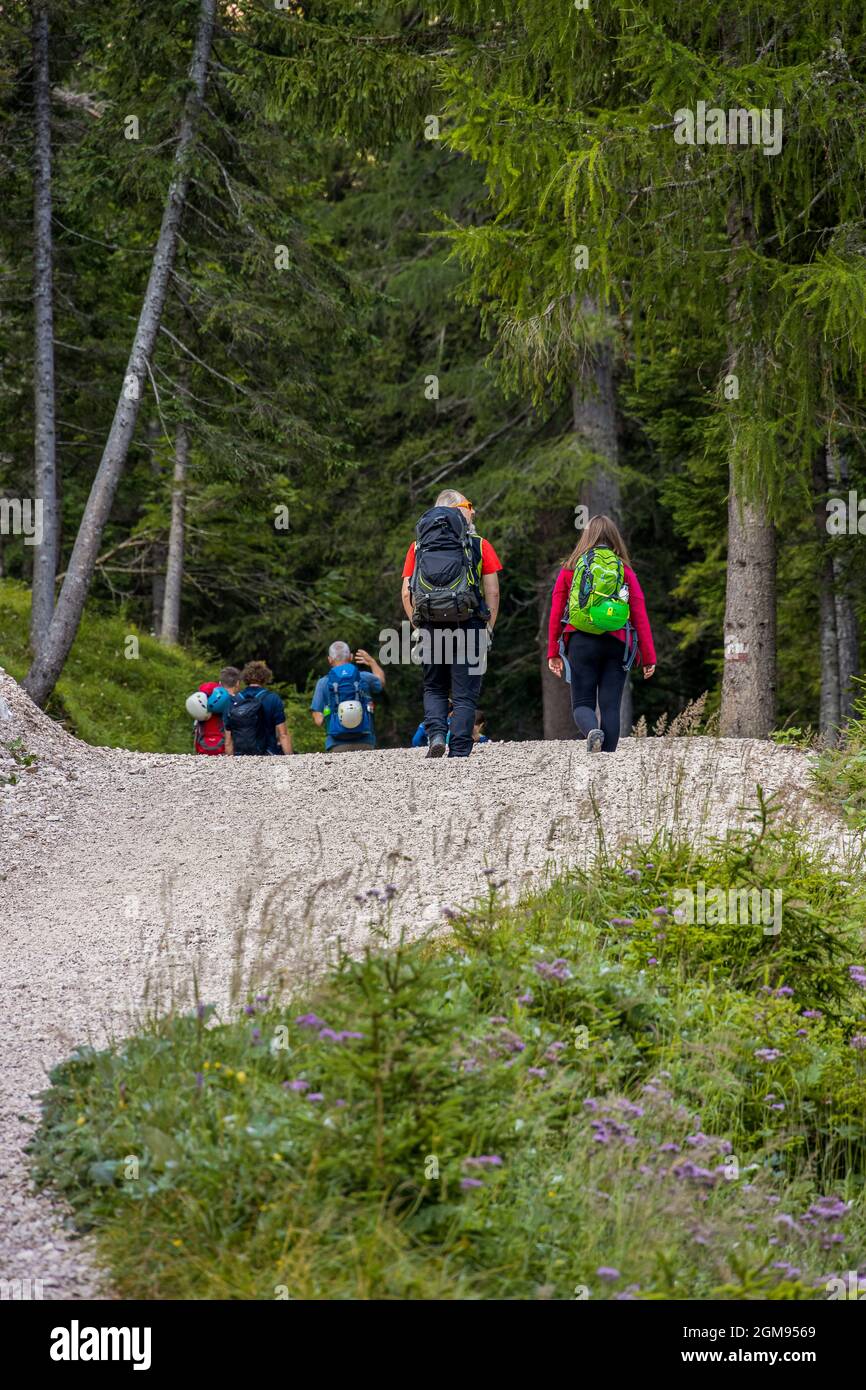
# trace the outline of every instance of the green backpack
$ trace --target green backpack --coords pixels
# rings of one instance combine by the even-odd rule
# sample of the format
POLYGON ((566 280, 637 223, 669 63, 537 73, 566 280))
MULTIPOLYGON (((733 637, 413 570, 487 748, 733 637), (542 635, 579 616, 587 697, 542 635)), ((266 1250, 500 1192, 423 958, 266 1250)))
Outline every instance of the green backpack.
POLYGON ((605 547, 589 549, 579 560, 574 572, 566 613, 565 621, 577 630, 597 634, 622 630, 628 624, 630 612, 628 587, 625 583, 623 562, 613 551, 605 547))

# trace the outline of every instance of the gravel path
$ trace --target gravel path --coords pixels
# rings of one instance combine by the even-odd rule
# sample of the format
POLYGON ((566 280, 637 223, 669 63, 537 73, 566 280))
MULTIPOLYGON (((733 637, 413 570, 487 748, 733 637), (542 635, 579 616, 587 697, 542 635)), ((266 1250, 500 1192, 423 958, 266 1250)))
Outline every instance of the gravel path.
POLYGON ((80 745, 33 706, 0 669, 0 694, 13 716, 0 724, 0 745, 18 738, 38 761, 23 769, 0 749, 0 1277, 41 1280, 44 1298, 84 1298, 101 1292, 87 1244, 63 1232, 64 1211, 30 1189, 22 1149, 33 1128, 46 1071, 76 1045, 122 1035, 142 1012, 189 1000, 194 966, 207 999, 234 998, 251 978, 278 968, 292 981, 321 966, 339 940, 353 950, 368 936, 376 912, 367 891, 391 882, 398 886, 390 926, 414 929, 441 921, 443 908, 467 901, 483 890, 488 866, 512 893, 563 864, 587 861, 597 850, 599 815, 609 844, 668 825, 697 838, 742 823, 758 784, 782 797, 787 811, 835 854, 841 847, 841 831, 809 802, 807 756, 764 743, 700 738, 626 740, 616 755, 588 759, 582 743, 489 743, 466 762, 426 762, 422 750, 387 750, 357 757, 312 755, 258 761, 137 754, 80 745))

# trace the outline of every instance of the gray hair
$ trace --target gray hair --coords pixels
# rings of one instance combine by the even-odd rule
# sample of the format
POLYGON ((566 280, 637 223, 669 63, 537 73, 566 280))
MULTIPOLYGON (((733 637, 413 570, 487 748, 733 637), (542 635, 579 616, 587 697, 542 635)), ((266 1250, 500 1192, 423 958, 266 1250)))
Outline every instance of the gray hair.
POLYGON ((328 656, 332 661, 340 663, 349 661, 351 657, 351 649, 347 643, 338 639, 332 643, 328 650, 328 656))
POLYGON ((448 489, 441 492, 438 496, 435 503, 436 506, 452 507, 457 506, 467 500, 460 492, 452 489, 448 489))

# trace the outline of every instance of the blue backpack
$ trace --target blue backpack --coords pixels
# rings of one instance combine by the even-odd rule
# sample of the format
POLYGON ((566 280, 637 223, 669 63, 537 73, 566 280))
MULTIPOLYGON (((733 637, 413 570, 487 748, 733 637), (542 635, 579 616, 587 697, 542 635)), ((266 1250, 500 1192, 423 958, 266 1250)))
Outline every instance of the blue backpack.
POLYGON ((368 738, 372 731, 372 720, 369 710, 369 698, 362 686, 360 671, 354 663, 349 662, 332 667, 328 677, 328 686, 330 715, 328 727, 329 736, 337 741, 358 741, 368 738), (356 706, 360 707, 360 720, 345 725, 341 720, 341 706, 347 718, 352 712, 358 713, 356 706))

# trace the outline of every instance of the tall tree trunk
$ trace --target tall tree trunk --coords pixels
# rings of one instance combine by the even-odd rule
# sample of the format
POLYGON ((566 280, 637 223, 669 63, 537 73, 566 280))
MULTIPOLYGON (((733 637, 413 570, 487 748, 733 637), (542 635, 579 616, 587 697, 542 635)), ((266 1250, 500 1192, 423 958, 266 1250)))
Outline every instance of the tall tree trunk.
MULTIPOLYGON (((860 674, 859 638, 857 618, 849 579, 837 540, 835 545, 831 546, 836 615, 840 701, 840 724, 844 725, 852 716, 854 699, 856 694, 853 678, 860 674)), ((828 479, 833 488, 845 495, 849 488, 849 473, 847 456, 830 449, 826 456, 828 479)))
POLYGON ((175 449, 168 556, 166 568, 164 601, 160 633, 160 641, 166 645, 178 644, 180 629, 180 612, 183 578, 185 527, 185 495, 189 446, 187 426, 183 421, 176 426, 175 449))
MULTIPOLYGON (((163 540, 156 539, 152 549, 151 601, 151 628, 153 636, 159 640, 161 632, 165 587, 165 568, 167 557, 167 547, 163 540)), ((157 492, 161 495, 163 472, 156 446, 159 435, 159 421, 151 417, 146 424, 146 432, 150 454, 151 471, 157 492)))
POLYGON ((844 725, 853 715, 853 704, 857 693, 853 678, 860 674, 859 639, 857 618, 853 600, 845 589, 846 579, 839 559, 835 556, 833 561, 840 698, 840 726, 844 725))
POLYGON ((34 337, 34 501, 41 506, 41 534, 34 548, 30 632, 32 651, 38 655, 47 636, 53 614, 57 548, 57 509, 53 301, 53 261, 49 46, 49 24, 45 0, 36 0, 33 15, 32 41, 34 69, 34 270, 33 275, 34 337))
POLYGON ((762 506, 742 501, 731 476, 728 511, 728 553, 724 636, 725 648, 720 731, 723 736, 738 738, 767 738, 772 729, 775 717, 776 681, 776 618, 775 601, 776 555, 775 531, 762 506))
POLYGON ((823 446, 816 451, 813 462, 814 517, 817 540, 817 574, 819 601, 820 698, 819 711, 819 731, 827 742, 836 743, 841 720, 840 713, 840 684, 839 655, 833 563, 826 523, 827 519, 828 472, 826 451, 823 446))
MULTIPOLYGON (((613 347, 602 336, 588 351, 572 390, 572 411, 574 431, 596 458, 592 472, 581 487, 579 501, 588 509, 590 516, 600 513, 610 514, 620 524, 621 495, 617 470, 619 459, 619 432, 614 371, 615 365, 613 347)), ((590 318, 598 316, 598 308, 592 301, 584 300, 584 313, 590 318)))
MULTIPOLYGON (((724 737, 767 738, 774 726, 776 697, 776 537, 763 498, 741 496, 732 455, 729 473, 728 515, 728 548, 724 634, 724 668, 722 686, 720 730, 724 737)), ((728 211, 728 236, 733 253, 755 239, 751 209, 735 202, 728 211)), ((729 319, 731 326, 728 374, 736 374, 738 362, 736 334, 741 315, 735 265, 733 266, 729 299, 729 319)))
POLYGON ((213 37, 216 0, 200 0, 199 17, 189 74, 190 86, 185 102, 174 159, 174 167, 149 278, 127 366, 125 378, 102 458, 87 502, 48 634, 25 679, 24 686, 36 704, 44 705, 56 683, 78 629, 91 582, 101 540, 132 439, 140 406, 140 400, 158 333, 177 247, 180 225, 188 188, 188 166, 203 102, 213 37))
POLYGON ((621 737, 627 737, 631 735, 634 721, 633 704, 633 690, 631 677, 629 673, 624 687, 620 710, 621 728, 621 737))

